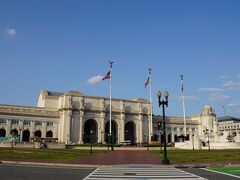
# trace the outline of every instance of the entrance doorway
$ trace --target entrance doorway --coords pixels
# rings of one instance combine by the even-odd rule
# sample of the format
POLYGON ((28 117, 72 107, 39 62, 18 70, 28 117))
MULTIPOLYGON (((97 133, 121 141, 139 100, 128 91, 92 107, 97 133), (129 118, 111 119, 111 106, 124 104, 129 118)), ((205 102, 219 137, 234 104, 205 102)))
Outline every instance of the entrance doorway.
MULTIPOLYGON (((117 131, 117 125, 116 121, 111 121, 111 129, 112 139, 112 143, 115 144, 118 142, 117 131)), ((111 142, 108 136, 109 134, 109 130, 110 122, 108 121, 105 126, 105 141, 106 143, 110 143, 111 142)))
POLYGON ((5 137, 6 135, 6 130, 2 128, 0 130, 0 137, 5 137))
POLYGON ((30 136, 30 131, 28 130, 24 130, 23 133, 22 141, 29 142, 30 136))
POLYGON ((125 141, 130 141, 131 145, 134 145, 135 143, 135 126, 134 122, 129 121, 129 123, 128 121, 125 125, 125 141))
POLYGON ((92 139, 92 143, 94 144, 98 142, 98 136, 97 138, 98 130, 97 125, 98 125, 96 121, 97 120, 91 119, 90 119, 86 121, 84 125, 84 129, 83 140, 84 144, 89 144, 91 143, 91 139, 92 139), (91 133, 92 130, 92 135, 91 133))

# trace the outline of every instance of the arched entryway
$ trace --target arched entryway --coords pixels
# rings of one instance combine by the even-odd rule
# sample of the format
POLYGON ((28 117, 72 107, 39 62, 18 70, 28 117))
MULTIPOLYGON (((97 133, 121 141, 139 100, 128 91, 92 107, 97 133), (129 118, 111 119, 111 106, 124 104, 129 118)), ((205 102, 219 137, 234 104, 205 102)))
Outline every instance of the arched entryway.
POLYGON ((53 137, 53 135, 52 131, 47 131, 46 136, 47 137, 53 137))
POLYGON ((98 125, 96 121, 97 120, 91 119, 90 119, 86 121, 84 125, 84 129, 83 140, 84 143, 91 143, 91 139, 93 144, 94 142, 94 144, 97 143, 98 138, 97 140, 98 128, 97 129, 98 125), (91 133, 92 130, 92 135, 91 133))
POLYGON ((0 137, 5 137, 6 135, 6 130, 3 128, 1 128, 0 131, 0 137))
POLYGON ((11 134, 16 136, 17 134, 18 136, 18 130, 17 129, 13 129, 12 131, 11 129, 11 134))
POLYGON ((29 142, 30 136, 30 131, 28 130, 24 130, 23 133, 22 141, 29 142))
POLYGON ((39 130, 35 131, 35 135, 34 133, 35 137, 41 138, 39 137, 42 137, 42 132, 39 130))
POLYGON ((128 121, 125 125, 125 139, 124 137, 125 141, 130 141, 132 145, 135 144, 135 126, 134 122, 129 121, 129 123, 128 121))
POLYGON ((105 142, 108 143, 113 142, 111 143, 116 144, 118 139, 117 134, 118 134, 117 130, 118 128, 117 129, 117 125, 116 121, 111 121, 111 124, 112 128, 111 126, 112 141, 110 140, 108 134, 109 136, 109 130, 110 122, 108 121, 105 126, 105 142))
POLYGON ((175 138, 175 142, 184 142, 185 140, 185 136, 183 135, 178 136, 174 135, 177 136, 175 138))
POLYGON ((171 143, 172 141, 172 134, 168 134, 168 143, 171 143))

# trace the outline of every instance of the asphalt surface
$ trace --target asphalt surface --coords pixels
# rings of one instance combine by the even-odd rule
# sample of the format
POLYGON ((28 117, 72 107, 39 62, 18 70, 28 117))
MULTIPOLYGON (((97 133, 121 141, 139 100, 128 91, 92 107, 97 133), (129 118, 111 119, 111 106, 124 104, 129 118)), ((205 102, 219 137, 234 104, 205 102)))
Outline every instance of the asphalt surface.
POLYGON ((218 173, 208 171, 204 169, 198 168, 182 168, 181 170, 194 174, 207 179, 210 180, 237 180, 237 179, 239 180, 240 176, 239 178, 237 178, 230 176, 218 173))
POLYGON ((88 168, 60 167, 41 166, 21 165, 12 165, 0 164, 0 179, 7 180, 44 180, 64 180, 68 179, 73 180, 79 180, 83 179, 89 174, 97 168, 88 168))
MULTIPOLYGON (((46 166, 26 165, 4 164, 0 164, 0 179, 9 180, 43 180, 41 179, 48 180, 64 180, 68 179, 73 180, 79 180, 83 179, 97 169, 93 167, 60 167, 46 166)), ((198 168, 181 168, 181 170, 182 170, 197 176, 211 180, 235 180, 240 178, 236 178, 229 176, 213 172, 210 172, 206 170, 198 168)), ((108 169, 115 168, 115 166, 106 166, 105 169, 108 169)), ((111 173, 115 173, 112 171, 111 169, 111 173)), ((161 167, 160 170, 161 172, 161 167)))

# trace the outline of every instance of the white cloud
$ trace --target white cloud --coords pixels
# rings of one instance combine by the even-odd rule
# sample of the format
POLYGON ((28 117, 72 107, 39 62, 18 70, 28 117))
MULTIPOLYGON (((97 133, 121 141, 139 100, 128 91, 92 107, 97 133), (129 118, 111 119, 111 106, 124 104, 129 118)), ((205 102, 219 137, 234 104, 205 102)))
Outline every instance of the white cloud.
POLYGON ((99 75, 92 77, 89 79, 88 78, 88 82, 87 80, 88 84, 92 84, 90 85, 95 84, 99 82, 102 81, 103 76, 99 75))
POLYGON ((218 88, 199 88, 198 91, 202 91, 211 92, 217 92, 222 90, 218 88))
POLYGON ((229 103, 228 106, 233 107, 240 107, 240 102, 236 102, 232 103, 229 103))
POLYGON ((224 75, 220 76, 219 75, 219 79, 225 79, 230 78, 230 76, 224 75))
POLYGON ((230 89, 239 89, 240 87, 240 82, 235 81, 231 80, 232 81, 228 81, 222 85, 222 87, 230 89))
POLYGON ((6 34, 11 37, 17 36, 16 35, 16 29, 14 28, 7 28, 9 29, 5 29, 5 34, 6 34))
POLYGON ((231 99, 231 96, 223 94, 221 92, 218 92, 211 94, 209 98, 209 99, 214 101, 215 100, 220 101, 227 100, 231 99))

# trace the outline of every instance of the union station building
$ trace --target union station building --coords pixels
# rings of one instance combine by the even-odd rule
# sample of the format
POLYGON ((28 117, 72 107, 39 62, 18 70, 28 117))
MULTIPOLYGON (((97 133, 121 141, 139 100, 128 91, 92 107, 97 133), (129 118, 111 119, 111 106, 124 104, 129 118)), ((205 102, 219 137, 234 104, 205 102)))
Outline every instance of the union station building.
MULTIPOLYGON (((33 138, 54 139, 58 142, 69 144, 79 144, 90 143, 90 137, 94 143, 108 143, 109 139, 109 128, 110 124, 109 119, 109 98, 84 95, 83 93, 75 91, 71 91, 64 93, 41 90, 36 107, 21 106, 0 104, 0 141, 4 141, 13 136, 19 136, 19 141, 30 142, 33 138)), ((217 118, 213 108, 209 106, 205 106, 199 114, 190 117, 186 117, 186 132, 185 130, 183 117, 166 116, 166 139, 168 143, 176 144, 186 141, 190 142, 184 146, 190 145, 201 146, 210 141, 215 142, 225 142, 229 141, 240 142, 240 119, 231 117, 225 117, 217 118)), ((157 122, 162 121, 162 117, 158 116, 154 116, 151 122, 150 101, 141 98, 135 99, 116 99, 112 98, 112 117, 111 123, 112 139, 113 143, 120 144, 127 141, 133 144, 140 144, 150 142, 162 142, 163 136, 157 127, 157 122)))

